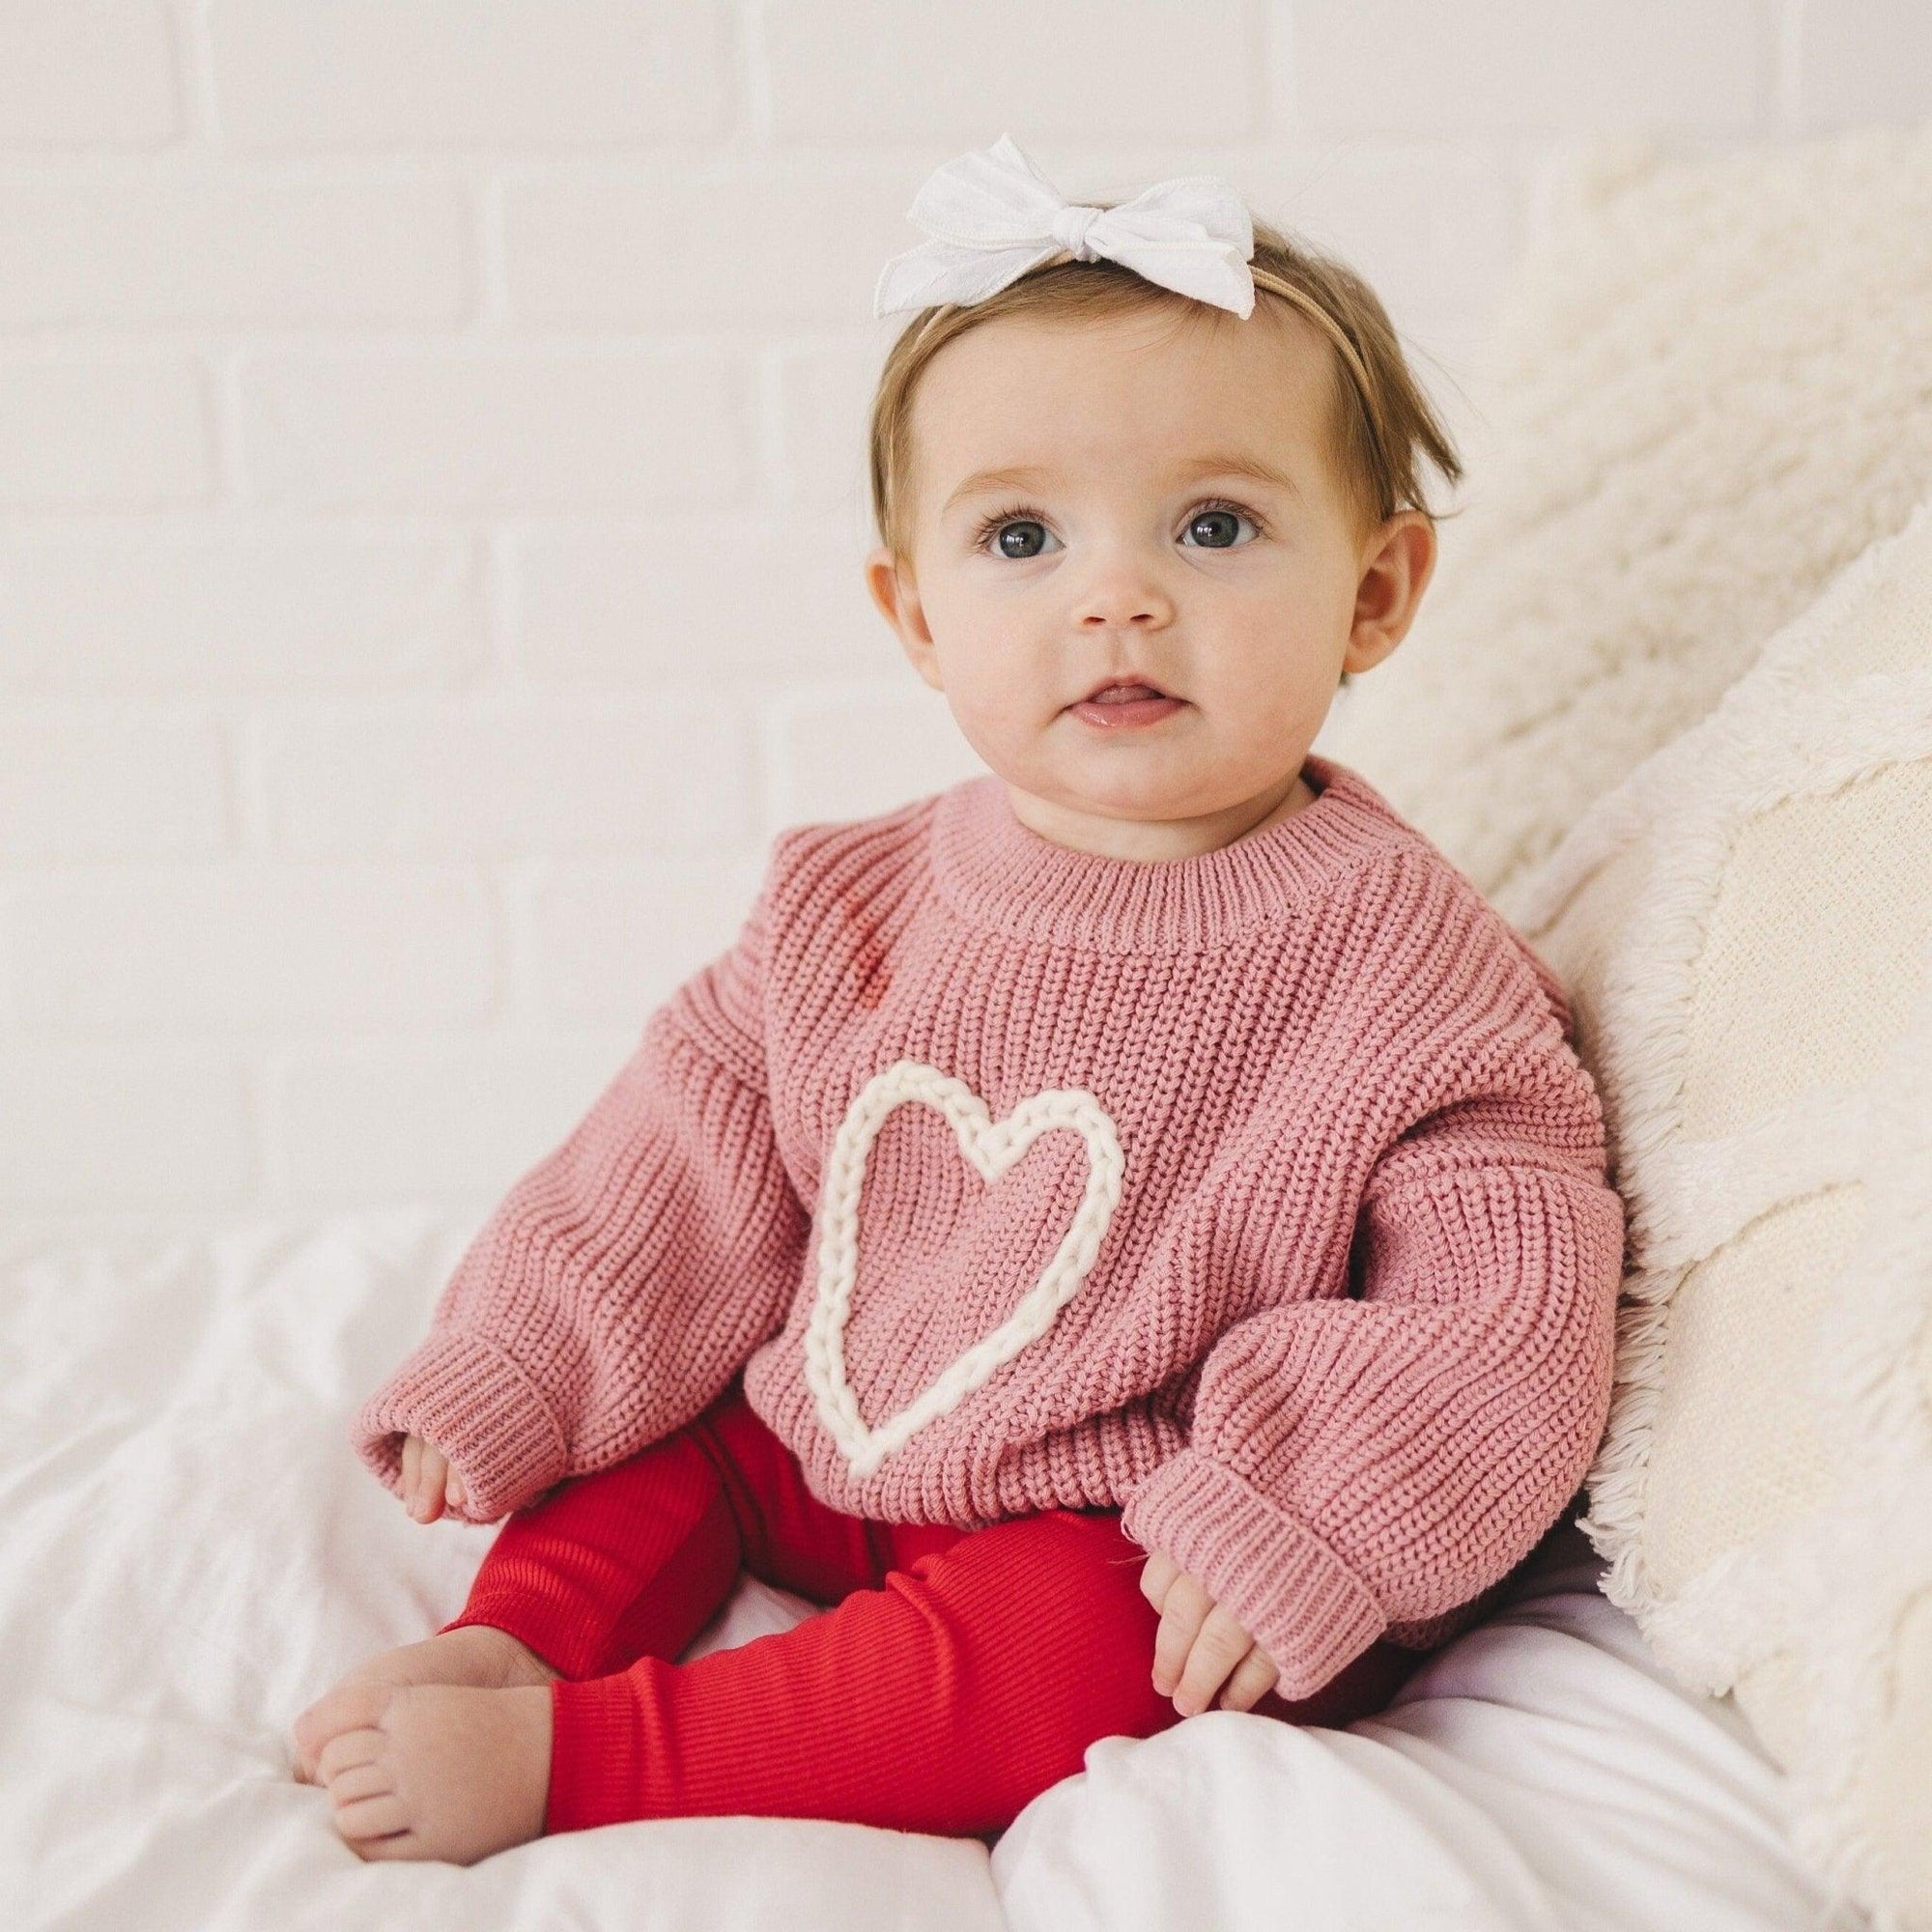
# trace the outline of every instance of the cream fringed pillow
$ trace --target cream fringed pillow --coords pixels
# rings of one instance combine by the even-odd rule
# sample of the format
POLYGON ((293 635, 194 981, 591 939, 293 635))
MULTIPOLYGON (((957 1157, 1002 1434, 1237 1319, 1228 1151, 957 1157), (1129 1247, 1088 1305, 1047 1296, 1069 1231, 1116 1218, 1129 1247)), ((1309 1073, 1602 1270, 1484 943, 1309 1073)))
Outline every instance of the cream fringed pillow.
POLYGON ((1471 455, 1466 507, 1443 526, 1438 575, 1399 652, 1340 696, 1315 748, 1358 768, 1492 895, 1528 874, 1592 800, 1706 713, 1779 627, 1795 619, 1867 545, 1897 530, 1932 487, 1932 123, 1683 158, 1659 138, 1584 149, 1547 185, 1543 232, 1504 299, 1479 387, 1488 438, 1471 455))
POLYGON ((1841 573, 1813 607, 1776 635, 1711 712, 1592 806, 1535 874, 1498 902, 1571 991, 1580 1051, 1601 1090, 1630 1231, 1616 1387, 1581 1525, 1608 1563, 1605 1593, 1634 1614, 1659 1660, 1703 1690, 1731 1692, 1788 1776, 1796 1841, 1884 1927, 1932 1928, 1932 500, 1841 573))

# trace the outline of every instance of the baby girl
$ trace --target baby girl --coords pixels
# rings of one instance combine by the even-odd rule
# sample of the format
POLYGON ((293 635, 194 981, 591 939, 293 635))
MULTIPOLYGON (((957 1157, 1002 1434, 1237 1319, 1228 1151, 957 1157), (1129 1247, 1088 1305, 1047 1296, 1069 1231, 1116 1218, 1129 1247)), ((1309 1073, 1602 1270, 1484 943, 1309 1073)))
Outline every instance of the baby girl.
POLYGON ((1462 471, 1374 294, 1350 270, 1258 223, 1216 177, 1163 183, 1124 206, 1065 205, 1006 138, 934 175, 912 213, 941 235, 887 266, 878 310, 918 309, 885 361, 871 416, 872 598, 990 772, 874 817, 780 831, 737 940, 650 1014, 635 1053, 568 1138, 517 1183, 466 1252, 420 1343, 355 1418, 359 1455, 418 1520, 503 1520, 460 1614, 433 1636, 366 1662, 296 1721, 297 1775, 327 1786, 337 1832, 362 1858, 472 1861, 537 1836, 628 1820, 725 1813, 826 1819, 991 1840, 1103 1736, 1147 1737, 1208 1708, 1336 1725, 1384 1707, 1419 1656, 1472 1621, 1576 1495, 1606 1420, 1624 1228, 1598 1105, 1557 982, 1462 872, 1352 769, 1309 751, 1341 682, 1388 658, 1411 625, 1436 555, 1417 466, 1462 471), (679 1662, 744 1570, 825 1607, 787 1632, 679 1662))

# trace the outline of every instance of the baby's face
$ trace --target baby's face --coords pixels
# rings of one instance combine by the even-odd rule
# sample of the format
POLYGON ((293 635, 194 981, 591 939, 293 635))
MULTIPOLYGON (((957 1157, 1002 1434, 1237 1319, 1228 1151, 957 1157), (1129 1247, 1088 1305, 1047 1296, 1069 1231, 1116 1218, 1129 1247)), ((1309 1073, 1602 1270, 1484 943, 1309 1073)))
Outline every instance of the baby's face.
POLYGON ((1433 529, 1408 511, 1366 537, 1353 528, 1326 449, 1330 381, 1322 336, 1300 318, 1265 303, 1248 321, 1202 308, 1184 319, 1151 309, 1097 326, 1000 318, 947 344, 923 371, 913 404, 914 547, 909 571, 881 548, 867 560, 868 584, 923 677, 944 694, 965 738, 1008 786, 1023 818, 1063 842, 1131 856, 1164 857, 1221 843, 1307 799, 1297 775, 1345 670, 1367 669, 1399 642, 1435 559, 1433 529), (1111 723, 1088 696, 1111 677, 1140 678, 1175 700, 1143 723, 1111 723))

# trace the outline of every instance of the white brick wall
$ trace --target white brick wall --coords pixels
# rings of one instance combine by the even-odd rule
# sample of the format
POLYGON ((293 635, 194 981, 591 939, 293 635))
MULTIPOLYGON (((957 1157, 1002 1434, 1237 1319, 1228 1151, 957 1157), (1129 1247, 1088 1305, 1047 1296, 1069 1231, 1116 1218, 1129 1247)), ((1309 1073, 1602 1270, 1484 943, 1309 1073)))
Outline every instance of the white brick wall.
POLYGON ((198 324, 285 327, 395 324, 445 329, 461 326, 476 308, 473 220, 464 189, 456 182, 307 182, 250 177, 223 167, 165 165, 158 157, 79 177, 68 170, 17 174, 0 201, 0 326, 198 324))
POLYGON ((215 1217, 430 1196, 478 1214, 576 1122, 669 988, 731 939, 779 825, 882 810, 980 768, 864 596, 866 407, 893 325, 868 315, 880 263, 919 239, 902 211, 931 165, 1008 129, 1070 191, 1110 196, 1182 170, 1228 173, 1263 213, 1343 252, 1377 282, 1476 461, 1475 359, 1551 148, 1584 131, 1654 125, 1709 144, 1932 113, 1932 8, 1914 0, 0 0, 0 1212, 14 1226, 184 1228, 215 1217))
POLYGON ((151 148, 176 137, 183 121, 177 46, 166 0, 10 0, 0 11, 0 150, 151 148))
POLYGON ((93 351, 0 350, 0 511, 120 508, 164 509, 207 503, 216 487, 215 424, 207 368, 195 357, 182 353, 148 353, 116 347, 93 351))
POLYGON ((1299 126, 1332 135, 1430 135, 1460 142, 1471 135, 1559 134, 1579 124, 1676 125, 1715 131, 1743 131, 1762 125, 1772 96, 1777 0, 1622 0, 1609 7, 1583 0, 1498 0, 1434 6, 1416 0, 1301 0, 1293 8, 1287 39, 1288 100, 1299 126))
POLYGON ((590 512, 677 508, 691 493, 716 497, 725 511, 748 495, 751 412, 743 372, 715 351, 609 345, 558 347, 451 340, 432 348, 242 350, 234 374, 241 481, 257 501, 275 506, 427 514, 500 511, 590 512))

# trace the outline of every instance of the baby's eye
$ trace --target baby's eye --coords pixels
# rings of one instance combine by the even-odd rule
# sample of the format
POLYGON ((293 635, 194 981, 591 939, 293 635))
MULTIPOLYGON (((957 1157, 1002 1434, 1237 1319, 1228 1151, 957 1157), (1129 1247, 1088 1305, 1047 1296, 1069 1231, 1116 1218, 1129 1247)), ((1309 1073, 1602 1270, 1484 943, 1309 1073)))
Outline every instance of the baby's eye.
POLYGON ((988 541, 997 538, 998 554, 1015 560, 1028 560, 1042 554, 1040 540, 1048 535, 1043 525, 1037 518, 1009 516, 989 520, 982 527, 977 541, 979 548, 984 549, 988 541))
POLYGON ((1208 532, 1204 541, 1194 547, 1224 549, 1239 547, 1235 540, 1231 527, 1245 522, 1260 534, 1259 526, 1254 519, 1232 504, 1208 504, 1197 510, 1188 525, 1188 532, 1208 532))
MULTIPOLYGON (((996 554, 1011 560, 1030 560, 1042 554, 1050 535, 1040 518, 1015 507, 992 515, 980 525, 975 536, 975 548, 983 552, 996 541, 996 554)), ((1262 534, 1258 520, 1232 502, 1209 501, 1197 506, 1186 527, 1189 533, 1201 533, 1202 539, 1192 547, 1215 549, 1242 548, 1237 539, 1238 526, 1245 522, 1258 537, 1262 534)))

